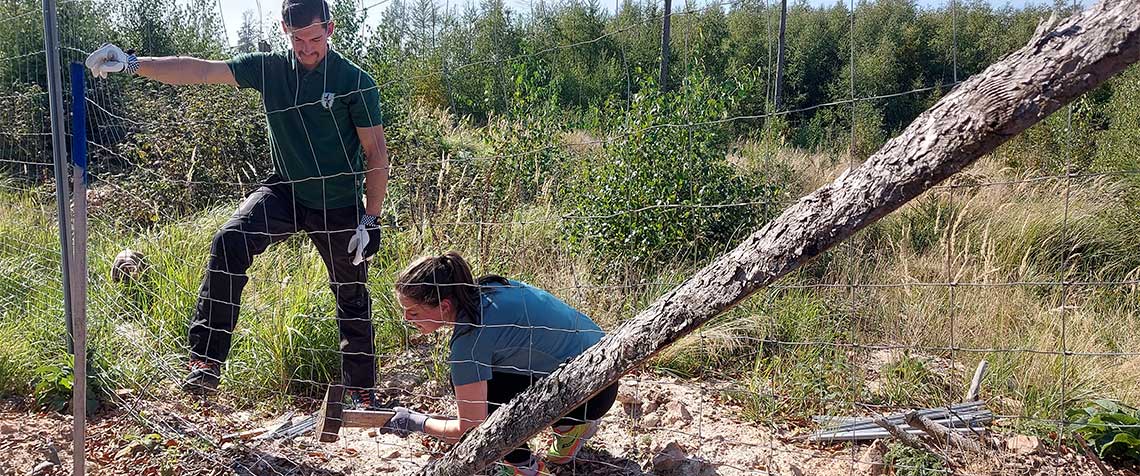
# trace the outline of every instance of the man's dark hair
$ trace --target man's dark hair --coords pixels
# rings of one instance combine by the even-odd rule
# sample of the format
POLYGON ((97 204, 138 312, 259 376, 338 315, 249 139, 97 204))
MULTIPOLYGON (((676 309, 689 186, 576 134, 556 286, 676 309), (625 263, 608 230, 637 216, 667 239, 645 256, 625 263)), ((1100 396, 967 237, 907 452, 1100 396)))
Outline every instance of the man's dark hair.
POLYGON ((287 26, 294 29, 306 27, 314 23, 324 23, 329 21, 330 17, 329 7, 325 0, 284 0, 282 8, 282 17, 287 26))

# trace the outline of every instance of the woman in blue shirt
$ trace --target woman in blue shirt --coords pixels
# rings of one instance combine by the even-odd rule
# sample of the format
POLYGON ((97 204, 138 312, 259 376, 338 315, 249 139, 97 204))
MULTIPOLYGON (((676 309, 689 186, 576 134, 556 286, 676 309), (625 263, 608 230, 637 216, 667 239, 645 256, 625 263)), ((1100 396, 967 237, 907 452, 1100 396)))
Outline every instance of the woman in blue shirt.
MULTIPOLYGON (((493 275, 474 279, 469 265, 458 253, 449 252, 443 255, 423 257, 412 263, 396 278, 396 294, 407 321, 423 333, 430 333, 444 326, 454 326, 449 359, 459 415, 457 419, 441 419, 400 407, 385 427, 400 434, 420 432, 456 442, 465 432, 481 423, 491 413, 565 362, 582 353, 605 335, 591 319, 547 292, 524 283, 493 275)), ((571 461, 583 443, 596 432, 599 419, 614 405, 619 385, 615 383, 553 424, 554 441, 546 454, 546 461, 560 465, 571 461)), ((510 452, 496 469, 496 475, 544 475, 544 463, 525 445, 510 452)))

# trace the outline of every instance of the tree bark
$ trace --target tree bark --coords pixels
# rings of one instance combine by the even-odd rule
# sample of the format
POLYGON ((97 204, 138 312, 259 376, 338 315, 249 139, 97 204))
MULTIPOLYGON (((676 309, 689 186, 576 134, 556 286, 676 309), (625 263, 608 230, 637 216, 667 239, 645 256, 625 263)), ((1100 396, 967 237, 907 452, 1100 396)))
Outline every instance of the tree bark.
POLYGON ((861 165, 799 201, 727 253, 660 298, 607 337, 500 409, 443 457, 422 468, 419 474, 437 476, 467 476, 502 457, 505 453, 661 350, 727 309, 914 198, 1087 91, 1093 89, 1140 58, 1140 0, 1104 1, 1054 26, 1044 23, 1028 44, 958 86, 861 165))

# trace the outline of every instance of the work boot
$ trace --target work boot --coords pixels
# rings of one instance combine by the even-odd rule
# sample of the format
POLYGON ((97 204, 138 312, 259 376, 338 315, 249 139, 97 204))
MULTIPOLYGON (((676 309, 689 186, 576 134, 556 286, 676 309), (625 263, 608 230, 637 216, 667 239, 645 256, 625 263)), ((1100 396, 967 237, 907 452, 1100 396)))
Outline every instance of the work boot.
POLYGON ((346 395, 349 409, 364 410, 380 410, 384 408, 378 401, 375 390, 371 389, 348 389, 346 395))
POLYGON ((183 391, 195 395, 203 396, 216 393, 220 382, 220 363, 212 362, 196 359, 191 359, 188 364, 189 372, 181 387, 183 391))

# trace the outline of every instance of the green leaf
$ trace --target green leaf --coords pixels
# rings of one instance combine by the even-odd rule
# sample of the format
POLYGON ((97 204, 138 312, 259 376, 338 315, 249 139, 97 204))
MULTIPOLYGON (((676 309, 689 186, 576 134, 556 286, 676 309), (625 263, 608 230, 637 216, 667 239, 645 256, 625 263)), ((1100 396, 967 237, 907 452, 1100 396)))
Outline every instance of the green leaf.
POLYGON ((1105 415, 1103 419, 1106 423, 1128 426, 1137 426, 1140 422, 1135 416, 1125 413, 1110 413, 1112 414, 1105 415))
POLYGON ((1121 411, 1121 406, 1116 402, 1111 400, 1105 399, 1100 399, 1090 402, 1094 405, 1099 407, 1105 412, 1113 413, 1121 411))
POLYGON ((1100 449, 1100 455, 1105 458, 1112 457, 1119 457, 1140 451, 1140 438, 1127 433, 1117 433, 1114 438, 1100 449))

